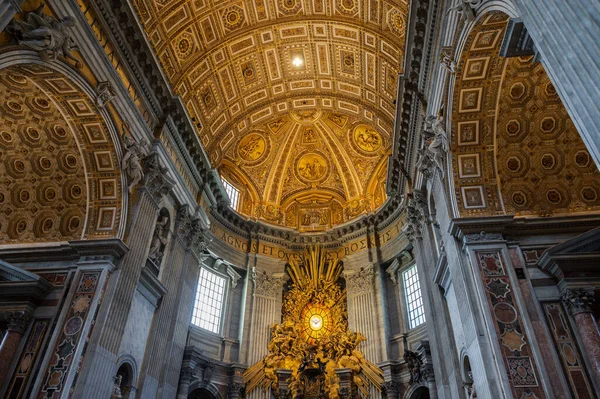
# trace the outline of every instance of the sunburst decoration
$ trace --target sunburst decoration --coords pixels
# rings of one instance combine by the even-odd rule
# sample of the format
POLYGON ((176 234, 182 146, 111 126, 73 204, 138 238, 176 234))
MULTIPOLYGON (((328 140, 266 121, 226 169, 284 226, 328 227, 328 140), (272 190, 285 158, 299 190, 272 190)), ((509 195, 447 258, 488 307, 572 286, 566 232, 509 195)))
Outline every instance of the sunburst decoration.
POLYGON ((366 338, 359 333, 348 331, 346 296, 340 277, 343 268, 341 262, 328 259, 326 251, 319 247, 313 246, 307 248, 299 261, 293 260, 287 265, 286 270, 291 279, 292 287, 285 295, 282 312, 282 323, 271 326, 271 340, 268 346, 269 354, 262 360, 251 366, 243 375, 247 393, 259 387, 265 389, 272 388, 275 393, 278 383, 277 369, 287 369, 292 371, 288 384, 293 398, 306 390, 306 382, 301 376, 305 370, 320 370, 324 377, 322 381, 323 391, 329 398, 339 398, 339 378, 334 370, 341 368, 350 368, 353 373, 353 382, 364 396, 368 396, 369 386, 373 385, 380 390, 383 383, 383 373, 378 367, 366 360, 357 347, 366 338))

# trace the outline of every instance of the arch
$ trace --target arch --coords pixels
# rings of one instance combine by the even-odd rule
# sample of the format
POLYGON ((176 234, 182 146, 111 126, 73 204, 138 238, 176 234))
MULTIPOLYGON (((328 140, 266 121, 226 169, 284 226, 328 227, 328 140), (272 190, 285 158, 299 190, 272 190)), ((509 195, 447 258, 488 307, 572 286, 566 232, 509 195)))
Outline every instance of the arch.
POLYGON ((411 385, 405 393, 403 399, 430 399, 429 389, 424 383, 420 383, 411 385))
POLYGON ((0 228, 0 234, 6 234, 5 243, 18 242, 43 242, 123 237, 125 224, 127 196, 123 189, 125 178, 120 169, 121 149, 118 135, 108 111, 96 105, 94 91, 87 81, 62 62, 43 63, 35 52, 26 50, 12 50, 0 54, 0 72, 3 96, 12 98, 12 108, 3 113, 9 127, 2 130, 4 152, 9 154, 4 165, 13 181, 0 197, 12 210, 9 222, 0 228), (19 159, 18 152, 29 159, 19 159))
POLYGON ((189 392, 188 398, 193 399, 205 398, 201 396, 195 397, 191 395, 196 391, 211 395, 212 399, 225 399, 215 384, 211 383, 205 383, 199 380, 195 380, 189 387, 189 392))
POLYGON ((584 145, 541 64, 532 62, 531 57, 506 58, 498 56, 509 15, 498 11, 491 11, 480 15, 464 40, 448 108, 449 126, 451 130, 451 186, 456 214, 462 216, 485 216, 510 214, 520 216, 545 216, 580 212, 600 211, 600 194, 599 175, 584 145))

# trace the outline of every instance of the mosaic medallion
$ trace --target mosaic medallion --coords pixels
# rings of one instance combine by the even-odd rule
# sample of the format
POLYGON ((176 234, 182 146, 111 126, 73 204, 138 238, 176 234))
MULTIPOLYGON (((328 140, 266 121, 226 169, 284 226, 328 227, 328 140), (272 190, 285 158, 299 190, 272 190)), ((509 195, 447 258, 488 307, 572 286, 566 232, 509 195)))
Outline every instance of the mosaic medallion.
POLYGON ((299 177, 303 180, 311 182, 321 180, 326 174, 328 169, 328 165, 324 157, 318 154, 314 153, 309 153, 302 156, 298 161, 296 166, 296 170, 299 177))
POLYGON ((355 129, 353 136, 354 142, 359 148, 361 150, 368 153, 372 153, 377 151, 382 145, 382 139, 378 132, 377 133, 374 129, 367 126, 360 126, 355 129))
POLYGON ((266 142, 263 136, 257 133, 251 133, 244 137, 238 144, 237 150, 240 157, 246 161, 250 162, 259 160, 264 154, 266 149, 266 142))

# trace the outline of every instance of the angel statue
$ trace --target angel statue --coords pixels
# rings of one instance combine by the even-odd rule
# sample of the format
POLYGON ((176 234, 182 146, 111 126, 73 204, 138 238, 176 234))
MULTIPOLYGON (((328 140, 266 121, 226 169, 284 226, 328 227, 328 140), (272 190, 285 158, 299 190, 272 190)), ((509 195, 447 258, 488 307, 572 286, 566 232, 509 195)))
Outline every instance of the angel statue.
POLYGON ((42 3, 35 11, 25 13, 24 21, 13 19, 6 29, 17 41, 19 45, 23 45, 37 51, 44 61, 56 60, 58 56, 75 61, 76 68, 82 67, 80 61, 73 55, 72 50, 79 50, 67 28, 75 26, 75 19, 70 16, 57 20, 57 19, 41 12, 46 4, 42 3))
POLYGON ((162 259, 163 254, 161 250, 162 246, 167 244, 167 237, 169 219, 168 216, 161 216, 158 220, 156 224, 155 229, 150 248, 148 258, 152 261, 157 265, 159 265, 162 259))
POLYGON ((121 162, 121 169, 125 171, 129 180, 128 190, 130 194, 133 192, 133 188, 139 183, 144 176, 141 161, 144 154, 142 148, 142 144, 137 142, 130 134, 130 129, 127 123, 123 123, 123 131, 122 138, 125 148, 125 153, 121 162))
POLYGON ((440 57, 440 63, 448 72, 452 74, 456 73, 457 66, 455 61, 451 58, 450 51, 446 49, 441 52, 440 57))
POLYGON ((471 22, 475 20, 476 15, 474 9, 476 7, 481 3, 481 0, 458 0, 457 4, 449 8, 447 11, 449 13, 453 11, 457 11, 461 16, 465 18, 467 22, 471 22))
POLYGON ((434 136, 430 141, 427 150, 432 154, 437 167, 443 171, 444 169, 444 154, 449 151, 449 143, 447 135, 443 125, 441 112, 437 117, 433 115, 429 115, 425 121, 429 125, 434 136))

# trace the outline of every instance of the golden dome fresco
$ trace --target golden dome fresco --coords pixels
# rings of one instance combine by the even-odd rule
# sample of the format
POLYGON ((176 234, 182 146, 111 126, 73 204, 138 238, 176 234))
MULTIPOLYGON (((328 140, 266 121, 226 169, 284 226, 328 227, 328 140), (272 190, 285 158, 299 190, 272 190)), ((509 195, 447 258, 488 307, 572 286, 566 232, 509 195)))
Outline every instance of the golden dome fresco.
POLYGON ((370 0, 266 0, 214 2, 207 0, 136 0, 134 4, 144 28, 174 92, 182 98, 213 166, 240 191, 240 202, 236 209, 243 215, 303 231, 322 230, 374 210, 386 200, 384 186, 387 158, 390 152, 399 74, 402 70, 408 3, 401 0, 381 2, 370 0))

